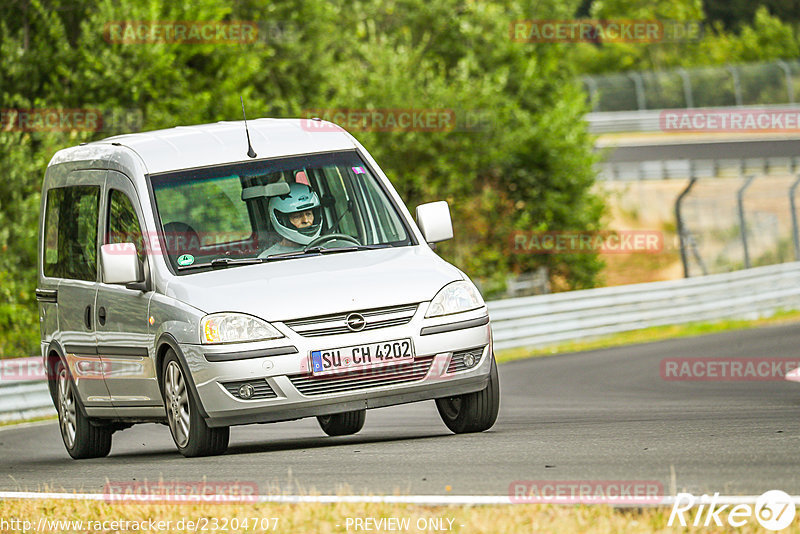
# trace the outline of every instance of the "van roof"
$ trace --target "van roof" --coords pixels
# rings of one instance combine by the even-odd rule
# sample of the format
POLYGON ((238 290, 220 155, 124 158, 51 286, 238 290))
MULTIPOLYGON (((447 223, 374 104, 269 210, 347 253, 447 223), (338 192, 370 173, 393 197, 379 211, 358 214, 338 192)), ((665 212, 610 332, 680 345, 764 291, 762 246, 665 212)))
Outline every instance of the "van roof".
MULTIPOLYGON (((248 149, 244 121, 232 121, 190 126, 180 126, 168 129, 115 136, 91 143, 83 147, 76 147, 62 151, 54 157, 53 164, 69 160, 83 159, 80 154, 91 146, 104 145, 124 146, 137 153, 142 160, 148 173, 156 173, 230 163, 253 161, 247 155, 248 149)), ((258 159, 263 159, 301 154, 355 149, 357 144, 351 135, 338 126, 330 122, 308 119, 285 119, 262 118, 247 121, 251 142, 258 159)))

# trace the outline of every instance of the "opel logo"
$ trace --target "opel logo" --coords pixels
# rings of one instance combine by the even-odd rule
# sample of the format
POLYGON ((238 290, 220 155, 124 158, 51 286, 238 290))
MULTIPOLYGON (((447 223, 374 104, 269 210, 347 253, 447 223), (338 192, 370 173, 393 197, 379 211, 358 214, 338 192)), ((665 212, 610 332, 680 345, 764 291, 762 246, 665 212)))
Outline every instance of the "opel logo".
POLYGON ((366 325, 366 321, 364 317, 357 313, 353 313, 348 315, 346 319, 346 324, 348 328, 352 331, 360 331, 364 329, 366 325))

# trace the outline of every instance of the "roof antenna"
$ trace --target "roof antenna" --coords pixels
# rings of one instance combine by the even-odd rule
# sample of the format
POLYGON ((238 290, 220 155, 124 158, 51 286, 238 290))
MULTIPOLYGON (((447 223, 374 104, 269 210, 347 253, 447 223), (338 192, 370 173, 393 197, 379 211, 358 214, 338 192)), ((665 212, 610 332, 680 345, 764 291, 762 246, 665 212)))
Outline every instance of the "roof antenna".
POLYGON ((240 94, 240 101, 241 101, 244 120, 247 137, 248 146, 248 150, 247 155, 251 158, 256 158, 257 156, 251 144, 248 127, 247 128, 245 109, 242 96, 240 94))

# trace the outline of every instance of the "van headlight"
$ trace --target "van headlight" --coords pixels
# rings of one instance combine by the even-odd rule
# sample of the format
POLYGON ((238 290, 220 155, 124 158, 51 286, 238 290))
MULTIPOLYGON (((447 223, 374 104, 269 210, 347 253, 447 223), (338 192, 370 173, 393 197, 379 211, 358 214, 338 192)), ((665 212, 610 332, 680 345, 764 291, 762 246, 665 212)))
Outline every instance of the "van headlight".
POLYGON ((202 344, 210 344, 261 341, 279 338, 284 336, 278 330, 268 323, 253 316, 235 313, 219 313, 208 315, 201 320, 200 327, 202 344))
POLYGON ((484 302, 479 292, 471 282, 467 281, 457 281, 447 285, 438 292, 431 302, 425 317, 428 318, 441 316, 470 311, 485 306, 484 302))

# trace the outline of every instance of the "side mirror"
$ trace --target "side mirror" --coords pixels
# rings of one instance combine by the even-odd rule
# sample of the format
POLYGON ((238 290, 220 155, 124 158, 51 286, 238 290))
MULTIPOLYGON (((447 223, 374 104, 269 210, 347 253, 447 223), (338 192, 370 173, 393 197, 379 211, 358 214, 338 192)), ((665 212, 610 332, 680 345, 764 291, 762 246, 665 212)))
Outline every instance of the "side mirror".
POLYGON ((132 243, 118 243, 116 244, 106 244, 101 246, 100 253, 101 257, 103 282, 109 284, 120 284, 125 285, 143 282, 144 279, 142 266, 138 257, 135 245, 132 243))
POLYGON ((434 243, 448 240, 453 238, 453 229, 449 207, 447 201, 438 201, 419 205, 416 209, 416 216, 418 225, 427 243, 434 243))

